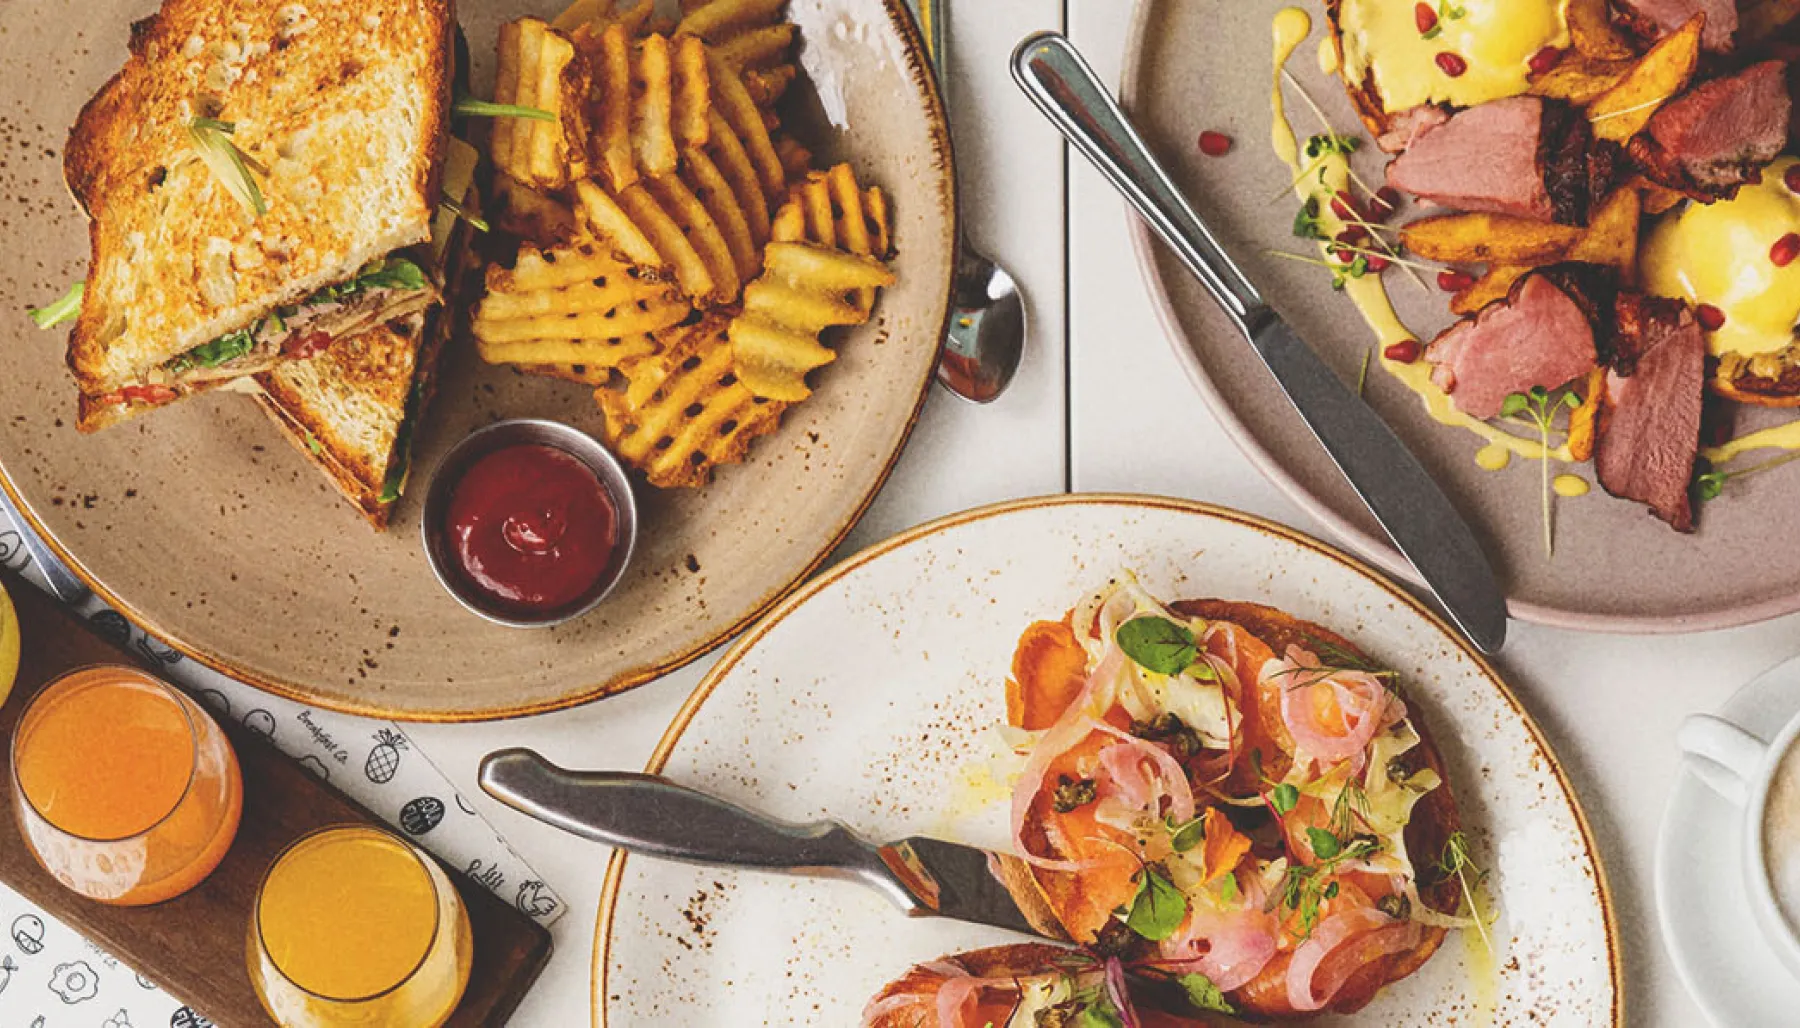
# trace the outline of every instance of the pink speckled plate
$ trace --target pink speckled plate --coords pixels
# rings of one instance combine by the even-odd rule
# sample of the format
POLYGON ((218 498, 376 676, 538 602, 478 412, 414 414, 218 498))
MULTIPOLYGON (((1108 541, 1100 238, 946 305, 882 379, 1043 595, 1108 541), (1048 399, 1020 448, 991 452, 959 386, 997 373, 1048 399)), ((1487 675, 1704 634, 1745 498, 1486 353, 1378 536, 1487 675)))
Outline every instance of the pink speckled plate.
MULTIPOLYGON (((1800 610, 1800 548, 1772 541, 1800 499, 1800 473, 1791 469, 1732 483, 1724 497, 1704 506, 1698 536, 1681 536, 1646 514, 1643 506, 1607 496, 1596 486, 1590 496, 1557 501, 1555 557, 1544 556, 1538 465, 1520 460, 1500 474, 1476 466, 1477 437, 1430 421, 1413 393, 1372 368, 1366 396, 1458 503, 1497 564, 1514 617, 1581 630, 1657 633, 1736 626, 1800 610)), ((1290 232, 1295 206, 1290 195, 1276 195, 1289 174, 1269 146, 1273 15, 1294 4, 1314 14, 1314 34, 1288 65, 1341 133, 1362 131, 1340 84, 1320 71, 1315 55, 1324 30, 1323 3, 1312 0, 1140 0, 1121 96, 1151 145, 1276 306, 1347 382, 1354 382, 1372 336, 1349 301, 1331 292, 1322 269, 1262 256, 1267 249, 1304 250, 1290 232), (1225 130, 1238 142, 1229 157, 1201 156, 1194 140, 1205 129, 1225 130)), ((1279 486, 1361 554, 1392 573, 1413 575, 1238 335, 1191 276, 1142 227, 1134 224, 1140 261, 1177 355, 1202 393, 1251 458, 1279 486)), ((1428 338, 1451 321, 1446 299, 1427 275, 1424 291, 1396 270, 1385 276, 1405 322, 1428 338)), ((1323 128, 1290 86, 1290 114, 1302 138, 1323 128)), ((1366 145, 1357 165, 1367 181, 1380 182, 1383 157, 1366 145)), ((1746 428, 1792 416, 1765 412, 1742 420, 1746 428)), ((1592 482, 1591 465, 1572 469, 1592 482)))
MULTIPOLYGON (((241 681, 333 709, 405 719, 464 720, 538 713, 614 693, 675 669, 735 634, 815 569, 851 529, 889 474, 928 390, 945 320, 957 228, 949 136, 916 31, 900 0, 791 0, 788 13, 801 29, 801 62, 818 89, 817 111, 789 112, 819 124, 808 136, 826 157, 851 161, 863 181, 881 186, 892 198, 899 284, 884 292, 873 322, 840 340, 838 361, 815 376, 816 395, 704 491, 642 492, 639 545, 625 581, 595 613, 553 630, 525 632, 497 627, 466 612, 434 581, 419 542, 419 476, 385 534, 372 533, 247 397, 219 391, 90 437, 74 431, 75 388, 63 365, 63 332, 38 332, 24 312, 57 297, 85 272, 88 229, 61 186, 61 152, 67 128, 84 100, 123 63, 128 24, 156 9, 155 0, 96 0, 73 11, 63 0, 0 0, 0 253, 0 339, 8 354, 0 378, 0 465, 7 490, 58 551, 110 604, 168 644, 241 681)), ((504 416, 546 416, 598 433, 601 420, 589 390, 484 365, 460 342, 447 356, 440 394, 423 428, 415 466, 426 471, 469 430, 504 416)), ((502 21, 560 10, 557 0, 498 0, 460 5, 479 95, 489 95, 496 31, 502 21)))
MULTIPOLYGON (((986 773, 1005 714, 1004 683, 1017 637, 1032 620, 1058 618, 1074 601, 1123 567, 1162 597, 1227 597, 1268 603, 1339 630, 1403 675, 1409 698, 1433 727, 1476 850, 1494 871, 1490 888, 1499 905, 1497 977, 1472 972, 1468 944, 1453 939, 1420 973, 1391 987, 1355 1019, 1320 1019, 1317 1024, 1551 1026, 1617 1025, 1623 1017, 1615 923, 1600 862, 1570 783, 1531 720, 1489 664, 1424 607, 1356 561, 1300 534, 1242 514, 1184 501, 1091 495, 1022 501, 961 514, 912 530, 841 563, 778 607, 722 657, 674 721, 648 769, 796 822, 835 816, 874 838, 929 834, 1000 848, 1008 837, 1005 792, 986 773)), ((794 1024, 852 1026, 867 999, 914 962, 1009 939, 999 931, 931 920, 908 920, 875 894, 857 885, 702 869, 621 855, 610 865, 597 932, 594 1007, 596 1026, 794 1024)))

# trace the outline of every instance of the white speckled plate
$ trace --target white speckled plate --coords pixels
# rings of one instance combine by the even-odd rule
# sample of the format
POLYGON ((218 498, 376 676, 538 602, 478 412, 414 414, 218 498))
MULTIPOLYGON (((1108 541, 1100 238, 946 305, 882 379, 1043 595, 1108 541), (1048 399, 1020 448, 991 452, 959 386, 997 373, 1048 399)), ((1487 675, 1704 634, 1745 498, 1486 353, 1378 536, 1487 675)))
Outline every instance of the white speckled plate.
MULTIPOLYGON (((956 238, 956 196, 948 130, 916 29, 901 0, 791 0, 787 12, 800 30, 800 57, 820 102, 796 89, 783 115, 816 127, 803 135, 826 159, 845 160, 892 199, 898 284, 884 292, 871 324, 843 334, 835 363, 814 375, 815 397, 788 412, 781 427, 703 490, 640 491, 641 531, 632 566, 616 591, 592 614, 552 630, 523 632, 486 623, 466 611, 435 582, 418 540, 423 475, 468 431, 504 417, 543 416, 598 434, 602 420, 589 389, 483 364, 462 338, 446 353, 438 396, 420 427, 415 477, 387 533, 372 533, 247 397, 221 390, 92 436, 74 431, 75 387, 63 363, 64 333, 37 331, 24 312, 61 294, 85 273, 88 228, 60 182, 64 138, 83 101, 125 61, 128 25, 156 10, 158 0, 95 0, 73 22, 65 0, 0 0, 0 250, 9 258, 0 269, 0 483, 56 552, 112 606, 169 645, 233 678, 327 708, 404 719, 451 721, 517 716, 566 707, 647 682, 705 653, 741 630, 820 565, 860 518, 893 467, 929 388, 946 317, 956 238)), ((553 16, 567 0, 494 0, 457 5, 471 46, 475 92, 490 96, 498 25, 523 15, 553 16)))
MULTIPOLYGON (((1296 532, 1234 512, 1175 500, 1087 495, 1026 501, 961 514, 908 532, 842 563, 782 604, 731 648, 677 716, 648 769, 798 822, 833 815, 873 837, 935 834, 996 848, 1007 839, 1005 799, 973 785, 992 752, 992 726, 1004 719, 1003 684, 1017 636, 1032 620, 1058 617, 1084 592, 1127 567, 1162 597, 1224 597, 1264 602, 1333 627, 1403 674, 1409 697, 1435 729, 1479 857, 1494 869, 1492 888, 1501 910, 1497 975, 1473 973, 1469 948, 1454 940, 1417 975, 1392 987, 1352 1023, 1375 1025, 1615 1026, 1622 1018, 1617 942, 1604 875, 1571 787, 1535 726, 1490 666, 1426 609, 1360 563, 1296 532)), ((869 996, 916 961, 1006 940, 1006 933, 946 922, 908 920, 859 885, 707 870, 619 855, 609 870, 597 933, 594 999, 597 1026, 852 1024, 869 996)))

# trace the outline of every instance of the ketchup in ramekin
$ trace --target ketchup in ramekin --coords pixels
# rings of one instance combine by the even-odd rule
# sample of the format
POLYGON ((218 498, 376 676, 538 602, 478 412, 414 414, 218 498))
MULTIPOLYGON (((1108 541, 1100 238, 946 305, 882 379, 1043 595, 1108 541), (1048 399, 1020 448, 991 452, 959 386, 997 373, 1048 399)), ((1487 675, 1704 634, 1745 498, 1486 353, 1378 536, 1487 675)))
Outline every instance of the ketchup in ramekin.
POLYGON ((498 448, 478 458, 464 471, 453 487, 443 526, 447 548, 469 590, 500 611, 531 616, 549 615, 579 605, 610 570, 620 541, 619 514, 614 497, 588 464, 560 448, 540 443, 524 443, 498 448))

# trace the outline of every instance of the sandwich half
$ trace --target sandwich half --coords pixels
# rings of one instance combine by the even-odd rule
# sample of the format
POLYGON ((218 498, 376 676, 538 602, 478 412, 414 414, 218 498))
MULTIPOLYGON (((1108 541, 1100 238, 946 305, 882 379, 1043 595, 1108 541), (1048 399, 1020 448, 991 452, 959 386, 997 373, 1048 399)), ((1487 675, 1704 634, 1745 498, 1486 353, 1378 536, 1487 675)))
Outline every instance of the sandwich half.
MULTIPOLYGON (((344 339, 312 359, 283 362, 255 376, 257 401, 290 441, 318 467, 348 501, 377 529, 385 528, 410 474, 412 444, 436 388, 438 359, 455 329, 456 300, 468 275, 472 225, 445 206, 435 217, 432 242, 425 252, 427 271, 446 301, 344 339)), ((466 143, 452 137, 444 172, 444 196, 456 199, 459 210, 479 211, 473 180, 478 153, 466 143)))
POLYGON ((414 249, 430 240, 451 99, 453 21, 451 0, 165 0, 159 12, 132 27, 129 59, 81 112, 66 147, 65 175, 72 193, 90 217, 91 258, 82 308, 69 339, 68 362, 81 392, 79 427, 88 432, 235 379, 327 352, 338 342, 431 307, 439 292, 414 249))

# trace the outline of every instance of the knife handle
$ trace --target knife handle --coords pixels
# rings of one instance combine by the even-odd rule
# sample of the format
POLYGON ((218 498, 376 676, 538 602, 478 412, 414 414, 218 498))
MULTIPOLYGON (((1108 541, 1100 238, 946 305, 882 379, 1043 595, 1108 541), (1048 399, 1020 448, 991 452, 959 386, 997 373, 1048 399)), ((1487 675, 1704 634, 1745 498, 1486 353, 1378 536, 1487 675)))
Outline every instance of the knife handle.
POLYGON ((478 778, 483 790, 507 805, 578 836, 635 853, 689 863, 859 880, 880 890, 909 912, 919 904, 894 881, 874 846, 834 820, 792 825, 655 776, 630 772, 572 771, 560 768, 533 751, 517 748, 498 751, 483 759, 478 778))
POLYGON ((1102 172, 1203 283, 1218 303, 1242 323, 1266 305, 1261 295, 1198 216, 1097 75, 1066 37, 1056 32, 1041 32, 1028 37, 1017 47, 1011 61, 1016 83, 1073 145, 1102 172))

